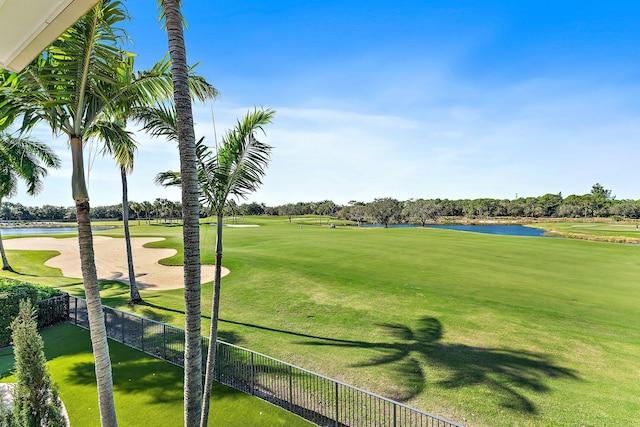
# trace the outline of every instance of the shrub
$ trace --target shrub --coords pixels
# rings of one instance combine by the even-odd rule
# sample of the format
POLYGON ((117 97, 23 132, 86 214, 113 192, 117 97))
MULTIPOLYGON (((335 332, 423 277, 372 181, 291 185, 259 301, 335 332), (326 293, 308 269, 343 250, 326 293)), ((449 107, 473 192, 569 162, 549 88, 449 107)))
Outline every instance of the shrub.
POLYGON ((5 427, 18 427, 17 422, 13 413, 9 408, 5 406, 0 402, 0 426, 5 427))
POLYGON ((56 289, 27 283, 4 278, 0 280, 0 348, 9 345, 11 341, 11 333, 9 327, 11 323, 19 313, 19 302, 22 300, 27 300, 31 302, 32 306, 37 306, 37 302, 59 295, 63 293, 56 289))
POLYGON ((11 289, 17 287, 28 287, 33 289, 37 292, 38 300, 42 300, 61 295, 63 293, 57 289, 46 286, 23 282, 2 277, 0 277, 0 293, 11 289))
POLYGON ((37 427, 41 426, 56 427, 66 427, 66 421, 62 416, 60 400, 47 368, 43 341, 37 331, 36 312, 30 300, 22 300, 19 304, 19 315, 11 324, 14 347, 16 385, 13 391, 14 415, 17 425, 25 427, 37 427))

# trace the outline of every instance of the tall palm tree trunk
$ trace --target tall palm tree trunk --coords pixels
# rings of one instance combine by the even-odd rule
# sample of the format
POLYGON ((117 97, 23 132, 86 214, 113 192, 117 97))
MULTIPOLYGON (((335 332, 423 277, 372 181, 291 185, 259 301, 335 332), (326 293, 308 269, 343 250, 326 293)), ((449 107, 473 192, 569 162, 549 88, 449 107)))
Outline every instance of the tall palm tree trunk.
POLYGON ((97 382, 101 424, 104 427, 117 425, 115 406, 113 398, 113 386, 111 364, 103 311, 100 297, 98 281, 95 263, 93 243, 89 213, 90 207, 87 199, 75 201, 78 226, 78 235, 81 265, 89 320, 90 332, 95 363, 95 370, 97 382))
POLYGON ((184 409, 184 427, 199 427, 202 399, 202 359, 201 336, 201 307, 199 213, 199 190, 197 178, 197 163, 192 108, 188 80, 188 69, 186 61, 186 52, 179 0, 163 0, 170 58, 172 62, 172 76, 174 88, 174 97, 178 128, 178 136, 182 182, 184 269, 185 327, 184 409))
POLYGON ((117 423, 113 393, 113 383, 110 357, 103 310, 99 290, 90 219, 90 207, 85 184, 82 151, 82 140, 75 136, 71 141, 72 161, 73 165, 72 188, 75 201, 78 227, 78 236, 81 266, 87 306, 91 339, 95 363, 95 369, 98 392, 98 400, 102 427, 117 427, 117 423))
POLYGON ((203 407, 201 415, 201 427, 207 427, 208 423, 209 407, 210 398, 213 384, 217 342, 220 299, 221 278, 222 258, 223 254, 222 247, 222 227, 223 215, 218 213, 216 227, 216 258, 215 271, 214 292, 212 302, 212 310, 209 339, 209 346, 206 365, 206 374, 203 401, 203 407))
MULTIPOLYGON (((3 265, 2 270, 9 271, 13 271, 12 267, 10 265, 6 256, 4 247, 2 239, 2 235, 0 231, 0 253, 2 260, 3 265)), ((0 199, 0 206, 2 206, 2 199, 0 199)))
POLYGON ((124 229, 127 255, 130 295, 129 304, 137 304, 143 301, 138 290, 135 276, 132 252, 129 224, 128 188, 127 184, 126 169, 121 167, 122 194, 123 224, 124 229))
POLYGON ((1 232, 0 233, 0 252, 2 259, 2 261, 3 265, 2 270, 10 271, 14 271, 10 265, 6 256, 4 246, 3 244, 1 232))

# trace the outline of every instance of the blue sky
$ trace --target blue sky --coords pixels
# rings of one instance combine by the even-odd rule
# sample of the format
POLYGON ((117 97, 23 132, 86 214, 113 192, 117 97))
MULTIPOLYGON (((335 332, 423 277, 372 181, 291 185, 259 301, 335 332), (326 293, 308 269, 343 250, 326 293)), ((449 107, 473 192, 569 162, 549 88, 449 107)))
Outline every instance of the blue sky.
MULTIPOLYGON (((378 197, 411 198, 512 198, 562 192, 563 196, 588 193, 597 181, 619 198, 640 199, 638 156, 640 121, 640 2, 630 1, 368 1, 232 1, 184 0, 188 62, 199 63, 197 70, 222 92, 218 101, 194 107, 197 134, 213 144, 212 114, 219 134, 256 104, 278 110, 263 140, 275 147, 263 187, 249 199, 272 206, 290 202, 330 200, 343 204, 353 200, 368 202, 378 197)), ((177 149, 172 143, 154 141, 139 133, 140 150, 130 182, 129 200, 141 201, 164 197, 179 201, 179 191, 156 188, 151 179, 160 170, 179 169, 177 149)), ((127 24, 138 69, 148 68, 167 52, 166 36, 157 20, 156 1, 134 1, 126 3, 133 20, 127 24)), ((64 140, 53 140, 45 130, 35 135, 59 149, 65 167, 50 174, 40 197, 20 195, 8 200, 29 205, 71 205, 69 154, 64 140)), ((117 204, 120 200, 119 174, 112 162, 88 151, 91 205, 117 204)))

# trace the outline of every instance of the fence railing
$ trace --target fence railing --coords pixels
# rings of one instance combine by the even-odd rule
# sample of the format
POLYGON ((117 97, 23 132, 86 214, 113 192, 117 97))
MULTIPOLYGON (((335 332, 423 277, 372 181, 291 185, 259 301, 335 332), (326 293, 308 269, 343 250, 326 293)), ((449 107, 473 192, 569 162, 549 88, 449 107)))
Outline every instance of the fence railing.
POLYGON ((68 318, 70 298, 68 294, 64 293, 61 295, 38 301, 38 308, 37 321, 39 329, 47 327, 66 320, 68 318))
MULTIPOLYGON (((369 392, 253 351, 218 340, 214 374, 218 382, 268 401, 321 426, 412 427, 462 427, 461 425, 369 392)), ((179 366, 184 367, 184 330, 109 307, 104 307, 105 322, 108 337, 131 347, 179 366)), ((69 322, 88 329, 89 325, 86 301, 69 295, 69 322)), ((203 336, 203 368, 207 352, 208 339, 203 336)))

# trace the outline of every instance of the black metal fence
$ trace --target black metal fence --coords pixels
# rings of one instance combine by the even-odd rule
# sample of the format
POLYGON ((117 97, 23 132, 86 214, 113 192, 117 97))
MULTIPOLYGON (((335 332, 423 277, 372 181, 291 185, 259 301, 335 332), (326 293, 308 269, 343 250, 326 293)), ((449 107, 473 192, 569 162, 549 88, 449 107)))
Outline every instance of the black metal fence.
MULTIPOLYGON (((321 426, 412 427, 462 427, 455 423, 391 400, 256 352, 218 340, 216 357, 215 378, 221 383, 273 403, 321 426)), ((107 335, 112 339, 179 366, 184 367, 184 331, 178 328, 108 307, 104 307, 107 335)), ((68 304, 70 322, 88 329, 89 325, 86 300, 70 296, 68 304)), ((207 352, 208 339, 203 337, 203 368, 207 352)))
POLYGON ((68 294, 64 293, 63 295, 52 297, 48 299, 38 301, 38 309, 37 320, 39 329, 47 327, 64 321, 68 318, 70 297, 68 294))

